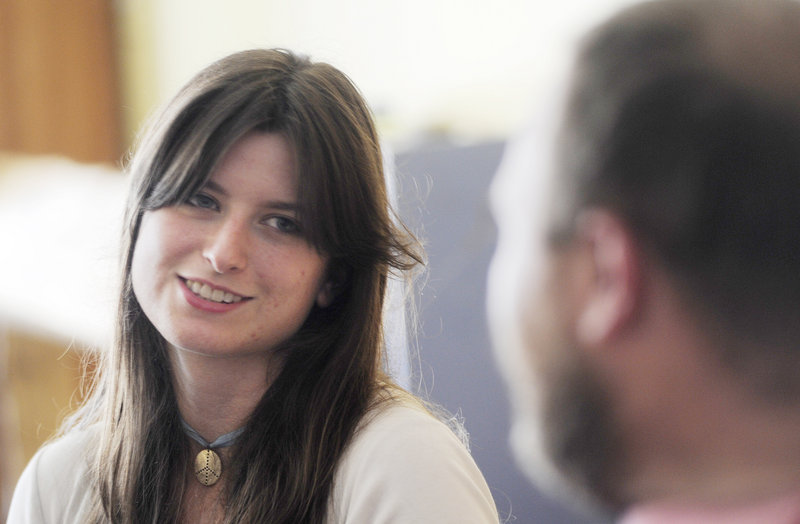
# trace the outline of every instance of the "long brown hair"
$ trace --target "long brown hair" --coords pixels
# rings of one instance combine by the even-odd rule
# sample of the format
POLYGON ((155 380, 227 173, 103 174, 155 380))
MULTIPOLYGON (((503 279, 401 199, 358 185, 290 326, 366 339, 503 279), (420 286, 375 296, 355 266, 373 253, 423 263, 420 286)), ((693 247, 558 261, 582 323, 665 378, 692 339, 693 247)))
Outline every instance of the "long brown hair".
POLYGON ((189 82, 148 128, 129 167, 133 182, 127 209, 123 253, 123 279, 115 345, 103 358, 96 389, 77 417, 79 426, 100 422, 96 456, 93 461, 94 522, 140 523, 174 521, 179 518, 184 476, 190 465, 189 444, 182 430, 164 340, 141 310, 131 286, 130 267, 142 216, 147 211, 184 202, 203 185, 229 147, 251 129, 280 133, 292 144, 298 168, 300 214, 309 242, 328 257, 337 292, 334 302, 325 309, 314 308, 300 330, 279 348, 285 359, 284 367, 253 412, 233 450, 225 496, 225 522, 323 522, 336 466, 356 427, 388 381, 382 372, 382 307, 389 270, 408 271, 423 257, 413 236, 394 219, 388 206, 380 148, 371 115, 358 90, 344 74, 325 63, 315 63, 282 50, 253 50, 234 54, 209 66, 189 82))

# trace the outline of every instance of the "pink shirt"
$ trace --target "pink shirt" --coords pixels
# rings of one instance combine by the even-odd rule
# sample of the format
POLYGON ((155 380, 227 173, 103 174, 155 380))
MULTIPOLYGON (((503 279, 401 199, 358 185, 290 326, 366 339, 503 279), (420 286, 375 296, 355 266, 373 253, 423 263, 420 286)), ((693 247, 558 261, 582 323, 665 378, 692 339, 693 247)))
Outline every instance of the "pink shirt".
POLYGON ((680 506, 679 504, 657 503, 634 507, 626 513, 620 521, 620 524, 771 524, 800 524, 800 492, 791 495, 750 504, 733 506, 680 506))

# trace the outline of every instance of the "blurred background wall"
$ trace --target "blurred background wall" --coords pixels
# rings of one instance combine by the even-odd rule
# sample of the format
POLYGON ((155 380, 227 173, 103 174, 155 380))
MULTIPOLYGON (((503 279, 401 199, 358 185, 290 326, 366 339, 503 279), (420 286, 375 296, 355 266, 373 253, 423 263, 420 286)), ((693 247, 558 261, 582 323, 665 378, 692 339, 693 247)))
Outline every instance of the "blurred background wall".
POLYGON ((372 107, 388 150, 394 151, 401 190, 401 213, 428 240, 431 264, 422 302, 416 385, 453 412, 460 412, 473 436, 473 452, 488 479, 502 514, 512 522, 581 522, 580 518, 534 493, 515 468, 506 446, 508 419, 504 390, 494 369, 483 319, 485 270, 494 242, 494 229, 485 204, 485 192, 502 151, 503 141, 549 100, 546 95, 554 77, 561 74, 578 35, 599 18, 631 0, 408 0, 401 2, 382 0, 74 0, 0 0, 0 357, 0 445, 6 452, 0 459, 0 519, 21 468, 79 399, 80 362, 107 343, 112 320, 117 227, 126 185, 119 167, 139 128, 151 112, 204 65, 231 52, 252 47, 285 47, 334 64, 354 78, 372 107))

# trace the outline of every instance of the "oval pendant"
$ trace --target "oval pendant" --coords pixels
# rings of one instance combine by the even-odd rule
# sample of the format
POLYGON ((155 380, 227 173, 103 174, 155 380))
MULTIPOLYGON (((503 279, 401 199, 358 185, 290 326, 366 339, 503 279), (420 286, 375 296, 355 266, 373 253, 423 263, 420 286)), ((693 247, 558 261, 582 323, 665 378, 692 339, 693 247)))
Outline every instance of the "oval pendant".
POLYGON ((218 481, 221 476, 222 470, 221 460, 217 453, 211 449, 204 449, 197 454, 195 461, 195 475, 199 482, 205 486, 212 486, 218 481))

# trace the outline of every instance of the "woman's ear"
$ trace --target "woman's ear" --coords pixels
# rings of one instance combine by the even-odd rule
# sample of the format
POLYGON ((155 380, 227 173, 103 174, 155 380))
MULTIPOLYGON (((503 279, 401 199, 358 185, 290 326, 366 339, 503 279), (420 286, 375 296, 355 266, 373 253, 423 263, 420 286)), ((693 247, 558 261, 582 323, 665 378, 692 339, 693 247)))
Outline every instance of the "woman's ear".
POLYGON ((332 262, 327 271, 327 278, 320 288, 316 300, 317 307, 325 308, 331 305, 343 288, 347 279, 347 274, 345 269, 339 264, 332 262))
POLYGON ((579 217, 577 231, 580 241, 585 243, 593 274, 588 291, 577 317, 576 334, 579 341, 586 346, 596 346, 607 342, 626 326, 638 305, 640 294, 640 269, 641 262, 635 239, 625 223, 617 215, 605 210, 588 210, 579 217))

